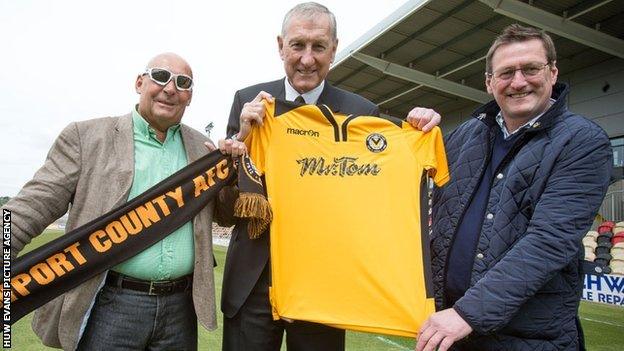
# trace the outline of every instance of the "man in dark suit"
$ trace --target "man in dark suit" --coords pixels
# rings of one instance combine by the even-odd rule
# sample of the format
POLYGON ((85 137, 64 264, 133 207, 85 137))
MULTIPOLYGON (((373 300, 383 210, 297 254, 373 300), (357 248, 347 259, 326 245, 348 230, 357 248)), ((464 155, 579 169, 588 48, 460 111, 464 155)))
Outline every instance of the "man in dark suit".
MULTIPOLYGON (((375 104, 356 94, 331 86, 325 80, 335 56, 338 43, 335 17, 325 6, 315 3, 304 3, 296 6, 287 13, 282 24, 282 33, 277 38, 279 50, 287 78, 243 88, 235 93, 227 129, 228 140, 220 140, 220 149, 235 156, 245 151, 242 141, 250 133, 252 123, 261 123, 266 111, 262 100, 277 98, 309 104, 325 104, 334 112, 359 115, 379 115, 379 109, 375 104)), ((230 351, 238 350, 271 351, 280 349, 283 334, 285 330, 288 350, 344 350, 345 334, 342 330, 319 324, 300 321, 273 321, 269 299, 270 272, 269 255, 269 234, 264 232, 258 239, 250 239, 247 233, 246 222, 231 220, 235 224, 226 259, 222 293, 222 309, 224 316, 223 350, 230 351)), ((415 115, 420 115, 420 127, 426 131, 439 123, 440 117, 431 109, 412 110, 415 115)), ((226 209, 220 212, 233 213, 233 203, 238 194, 235 188, 228 188, 220 194, 220 206, 226 209)))

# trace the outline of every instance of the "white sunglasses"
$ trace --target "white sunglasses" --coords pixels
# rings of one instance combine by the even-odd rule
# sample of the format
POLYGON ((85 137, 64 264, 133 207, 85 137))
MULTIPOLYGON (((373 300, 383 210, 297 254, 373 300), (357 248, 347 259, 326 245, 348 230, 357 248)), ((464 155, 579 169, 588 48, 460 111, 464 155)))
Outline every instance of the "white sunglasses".
POLYGON ((163 68, 147 68, 143 74, 149 75, 150 79, 156 83, 162 86, 167 85, 173 78, 175 83, 176 88, 181 91, 188 91, 192 90, 193 84, 193 80, 190 76, 183 74, 174 74, 168 70, 163 68))

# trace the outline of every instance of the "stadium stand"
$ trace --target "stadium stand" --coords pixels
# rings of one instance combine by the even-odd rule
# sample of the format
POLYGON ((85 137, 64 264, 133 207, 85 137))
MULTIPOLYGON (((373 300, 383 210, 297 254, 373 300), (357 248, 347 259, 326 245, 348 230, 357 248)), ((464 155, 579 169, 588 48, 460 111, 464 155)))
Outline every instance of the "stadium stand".
POLYGON ((624 222, 603 221, 595 230, 590 230, 582 240, 585 252, 585 260, 594 262, 601 267, 604 273, 609 274, 624 275, 624 222))
POLYGON ((212 228, 213 240, 213 244, 221 245, 224 246, 228 246, 230 240, 232 228, 230 227, 222 227, 218 225, 214 222, 212 228))

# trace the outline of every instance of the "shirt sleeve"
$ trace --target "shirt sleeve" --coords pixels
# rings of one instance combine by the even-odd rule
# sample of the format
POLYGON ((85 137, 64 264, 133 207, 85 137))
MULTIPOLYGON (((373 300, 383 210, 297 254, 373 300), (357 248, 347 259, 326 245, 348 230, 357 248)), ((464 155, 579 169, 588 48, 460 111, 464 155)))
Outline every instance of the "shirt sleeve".
POLYGON ((434 129, 427 133, 423 134, 424 141, 422 151, 425 155, 424 160, 425 158, 424 168, 428 170, 434 181, 437 186, 442 186, 447 183, 450 179, 446 155, 443 140, 442 133, 439 127, 434 127, 434 129))
POLYGON ((259 175, 263 175, 266 171, 266 158, 268 149, 270 144, 272 127, 274 119, 273 114, 274 116, 275 103, 264 100, 266 111, 265 116, 263 121, 263 125, 254 124, 250 133, 244 141, 248 150, 248 153, 259 175))

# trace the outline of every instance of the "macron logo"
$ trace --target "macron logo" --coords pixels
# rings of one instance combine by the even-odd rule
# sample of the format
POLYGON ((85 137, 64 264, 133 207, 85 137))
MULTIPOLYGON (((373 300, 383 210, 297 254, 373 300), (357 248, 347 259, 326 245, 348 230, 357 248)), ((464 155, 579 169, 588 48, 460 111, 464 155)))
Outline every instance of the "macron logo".
POLYGON ((299 135, 306 136, 319 137, 320 133, 317 131, 312 130, 308 130, 292 128, 287 128, 287 134, 299 135))

